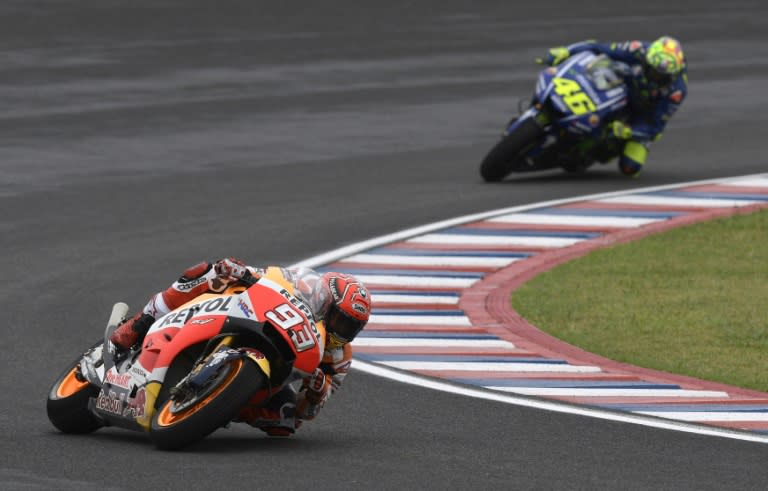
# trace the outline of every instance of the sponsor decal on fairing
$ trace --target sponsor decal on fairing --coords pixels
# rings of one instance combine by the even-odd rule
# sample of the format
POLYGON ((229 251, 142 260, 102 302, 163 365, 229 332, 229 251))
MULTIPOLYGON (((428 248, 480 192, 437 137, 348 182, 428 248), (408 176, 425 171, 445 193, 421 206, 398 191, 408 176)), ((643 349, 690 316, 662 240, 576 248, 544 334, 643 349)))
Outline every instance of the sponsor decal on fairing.
POLYGON ((255 315, 253 309, 244 301, 242 297, 237 300, 238 301, 237 305, 241 311, 242 311, 246 318, 250 318, 254 316, 255 315))
POLYGON ((183 292, 191 290, 200 285, 207 282, 207 278, 203 276, 199 278, 194 279, 187 282, 177 282, 174 286, 176 290, 183 292))
POLYGON ((199 304, 196 304, 186 308, 166 314, 153 325, 151 332, 168 327, 181 327, 192 319, 193 316, 200 314, 225 314, 229 312, 232 299, 231 295, 226 297, 219 297, 207 300, 199 304))
POLYGON ((126 389, 130 387, 131 377, 129 374, 119 374, 111 370, 106 373, 105 382, 114 386, 126 389))
POLYGON ((102 390, 96 400, 96 408, 109 413, 120 415, 122 412, 123 400, 126 398, 124 393, 117 394, 115 391, 110 390, 108 395, 105 395, 104 391, 102 390))

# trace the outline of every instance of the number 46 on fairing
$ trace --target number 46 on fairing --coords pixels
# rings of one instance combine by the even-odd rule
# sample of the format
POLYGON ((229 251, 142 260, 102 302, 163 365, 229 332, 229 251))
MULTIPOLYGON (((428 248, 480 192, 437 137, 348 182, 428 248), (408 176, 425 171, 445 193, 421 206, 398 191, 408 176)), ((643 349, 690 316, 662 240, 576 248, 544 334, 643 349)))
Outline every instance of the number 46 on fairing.
POLYGON ((556 77, 552 81, 554 85, 554 92, 561 97, 563 101, 571 112, 575 115, 585 114, 596 110, 596 106, 592 100, 583 90, 579 83, 570 79, 556 77))

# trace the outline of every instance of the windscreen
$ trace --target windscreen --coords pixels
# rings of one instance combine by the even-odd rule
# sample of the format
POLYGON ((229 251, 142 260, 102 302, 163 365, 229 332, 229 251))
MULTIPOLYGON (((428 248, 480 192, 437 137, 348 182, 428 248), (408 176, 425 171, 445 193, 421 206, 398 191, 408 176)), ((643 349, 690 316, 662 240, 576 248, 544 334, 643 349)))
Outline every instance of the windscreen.
POLYGON ((617 68, 616 63, 605 55, 598 55, 586 68, 586 72, 587 76, 598 90, 609 90, 622 84, 623 80, 616 72, 617 68))

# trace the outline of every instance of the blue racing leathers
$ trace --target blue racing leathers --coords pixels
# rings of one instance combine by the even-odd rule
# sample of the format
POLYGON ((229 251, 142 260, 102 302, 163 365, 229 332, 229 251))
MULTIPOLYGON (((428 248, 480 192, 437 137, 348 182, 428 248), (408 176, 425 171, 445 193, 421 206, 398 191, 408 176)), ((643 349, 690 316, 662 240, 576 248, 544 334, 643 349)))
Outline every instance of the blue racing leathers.
POLYGON ((647 49, 650 43, 641 41, 630 41, 615 43, 599 43, 586 41, 573 44, 567 47, 569 55, 587 51, 606 55, 615 60, 625 63, 624 80, 628 88, 630 116, 628 121, 631 131, 619 162, 620 170, 627 175, 636 175, 641 169, 646 160, 648 143, 660 137, 668 121, 680 106, 687 94, 687 67, 667 85, 660 85, 647 77, 644 64, 647 49))

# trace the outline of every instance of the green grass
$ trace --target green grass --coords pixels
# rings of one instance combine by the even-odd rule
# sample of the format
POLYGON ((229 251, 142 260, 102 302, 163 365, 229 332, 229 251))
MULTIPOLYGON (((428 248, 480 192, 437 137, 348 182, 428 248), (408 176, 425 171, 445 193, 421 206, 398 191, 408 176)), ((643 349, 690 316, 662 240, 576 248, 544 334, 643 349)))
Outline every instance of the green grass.
POLYGON ((635 365, 768 392, 768 209, 760 212, 720 219, 675 229, 625 244, 595 251, 584 257, 568 262, 538 276, 513 292, 511 300, 514 309, 539 329, 576 346, 611 359, 635 365))

